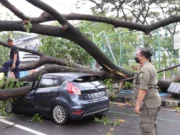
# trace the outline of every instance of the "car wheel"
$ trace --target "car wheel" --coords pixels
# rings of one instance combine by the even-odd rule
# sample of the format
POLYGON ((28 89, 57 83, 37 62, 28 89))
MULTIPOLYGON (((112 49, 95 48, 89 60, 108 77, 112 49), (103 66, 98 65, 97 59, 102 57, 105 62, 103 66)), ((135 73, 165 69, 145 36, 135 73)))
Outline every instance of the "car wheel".
POLYGON ((62 125, 66 123, 67 123, 68 119, 68 113, 65 107, 64 107, 60 105, 56 105, 53 109, 52 114, 53 120, 58 124, 62 125))
POLYGON ((14 109, 13 107, 13 103, 9 100, 7 102, 6 100, 5 111, 8 113, 13 113, 14 109))

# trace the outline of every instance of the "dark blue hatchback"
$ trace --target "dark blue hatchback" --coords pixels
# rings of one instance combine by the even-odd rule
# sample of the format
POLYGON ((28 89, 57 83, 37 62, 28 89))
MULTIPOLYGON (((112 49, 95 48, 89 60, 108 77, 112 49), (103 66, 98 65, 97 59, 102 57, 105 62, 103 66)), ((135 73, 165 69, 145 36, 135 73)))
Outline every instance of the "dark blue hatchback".
POLYGON ((51 74, 44 74, 41 78, 36 84, 30 93, 29 93, 24 97, 19 98, 12 103, 7 103, 6 107, 6 111, 9 112, 30 113, 31 114, 38 113, 43 116, 53 118, 54 121, 59 124, 64 124, 70 119, 82 119, 83 117, 90 116, 102 113, 109 110, 109 99, 108 99, 105 87, 100 81, 98 76, 90 74, 78 73, 55 73, 51 74))

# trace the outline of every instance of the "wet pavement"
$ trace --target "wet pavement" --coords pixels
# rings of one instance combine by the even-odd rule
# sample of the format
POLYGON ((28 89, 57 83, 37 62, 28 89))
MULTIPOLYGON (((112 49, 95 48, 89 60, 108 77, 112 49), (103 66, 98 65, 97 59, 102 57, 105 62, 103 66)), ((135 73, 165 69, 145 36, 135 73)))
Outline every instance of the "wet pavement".
MULTIPOLYGON (((60 126, 54 123, 52 120, 48 119, 44 119, 43 122, 31 122, 32 116, 18 115, 17 114, 10 117, 2 118, 0 118, 0 135, 32 135, 36 134, 41 135, 140 135, 140 131, 138 127, 138 116, 133 113, 133 107, 128 106, 124 106, 121 104, 111 104, 110 109, 108 112, 104 113, 104 116, 108 116, 110 120, 119 120, 123 122, 118 126, 106 125, 102 123, 95 122, 93 117, 83 119, 79 121, 74 121, 70 122, 66 125, 60 126), (11 123, 6 123, 9 122, 11 123)), ((167 109, 163 107, 158 116, 158 131, 159 135, 180 135, 180 113, 178 112, 164 110, 162 109, 167 109)))

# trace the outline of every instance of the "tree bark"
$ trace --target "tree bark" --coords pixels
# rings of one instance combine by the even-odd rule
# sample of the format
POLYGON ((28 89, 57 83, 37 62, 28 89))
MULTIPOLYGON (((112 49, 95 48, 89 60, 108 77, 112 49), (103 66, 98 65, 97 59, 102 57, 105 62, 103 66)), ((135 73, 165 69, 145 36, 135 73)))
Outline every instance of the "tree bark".
MULTIPOLYGON (((149 25, 143 25, 130 22, 124 21, 119 20, 111 18, 99 16, 82 14, 76 14, 72 13, 74 14, 67 14, 61 15, 68 20, 83 20, 96 22, 100 22, 110 24, 114 26, 115 27, 122 27, 130 29, 132 29, 144 32, 145 34, 149 34, 150 32, 154 30, 172 23, 175 23, 180 21, 180 16, 172 15, 171 15, 167 18, 161 20, 157 22, 153 23, 149 25)), ((51 21, 55 20, 53 16, 49 15, 49 13, 45 12, 43 12, 40 16, 35 18, 31 17, 29 17, 24 14, 14 6, 6 0, 1 0, 0 2, 6 7, 10 10, 17 16, 23 20, 28 20, 32 23, 41 23, 49 21, 51 21)), ((42 3, 40 2, 35 2, 39 5, 42 5, 42 3)), ((32 3, 31 1, 28 2, 32 3)), ((0 29, 1 31, 1 27, 0 29)), ((54 36, 53 34, 52 36, 54 36)))
POLYGON ((102 77, 105 76, 106 78, 111 76, 108 76, 110 75, 104 73, 104 72, 97 69, 96 70, 90 69, 85 69, 75 68, 62 66, 56 65, 51 65, 49 66, 45 66, 47 67, 43 68, 36 72, 24 77, 19 79, 19 81, 32 81, 37 80, 38 77, 46 73, 50 73, 65 72, 74 72, 85 73, 94 74, 98 75, 102 77))
POLYGON ((32 90, 32 86, 24 86, 26 87, 21 87, 12 89, 8 89, 4 90, 0 89, 0 100, 5 100, 10 98, 15 97, 23 96, 30 92, 32 90))
MULTIPOLYGON (((40 56, 40 60, 37 61, 32 63, 26 64, 20 64, 19 69, 21 71, 29 70, 34 69, 35 69, 46 64, 55 64, 59 65, 72 67, 77 68, 89 68, 84 66, 83 66, 79 64, 77 64, 73 62, 68 61, 60 58, 56 58, 54 57, 48 56, 38 51, 36 51, 24 48, 17 48, 21 51, 30 53, 36 55, 40 56)), ((1 41, 0 40, 0 45, 4 46, 5 47, 10 48, 7 44, 1 41)), ((1 66, 0 68, 0 72, 3 72, 1 66)))

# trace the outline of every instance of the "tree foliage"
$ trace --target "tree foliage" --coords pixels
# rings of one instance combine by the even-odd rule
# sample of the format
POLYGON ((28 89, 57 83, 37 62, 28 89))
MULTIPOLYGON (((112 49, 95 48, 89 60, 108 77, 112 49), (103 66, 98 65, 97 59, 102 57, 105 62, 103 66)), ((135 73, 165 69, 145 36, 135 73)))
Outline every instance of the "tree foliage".
POLYGON ((41 36, 41 40, 42 44, 43 45, 39 46, 38 50, 45 54, 53 57, 65 59, 69 61, 72 61, 79 64, 89 66, 92 60, 92 57, 84 50, 80 47, 78 46, 74 43, 68 40, 60 38, 51 37, 45 36, 41 36))
MULTIPOLYGON (((9 54, 8 56, 9 50, 9 49, 2 46, 0 46, 0 62, 1 66, 7 59, 8 61, 9 54)), ((6 42, 7 38, 8 38, 8 34, 3 33, 1 34, 0 35, 0 41, 2 41, 6 42)))
POLYGON ((165 18, 166 18, 171 15, 179 15, 180 8, 179 3, 180 5, 180 1, 178 0, 133 0, 80 0, 82 1, 78 1, 77 5, 80 9, 80 5, 87 3, 85 2, 90 2, 94 5, 91 9, 93 13, 94 14, 98 14, 108 16, 106 15, 111 15, 115 17, 117 17, 126 21, 132 21, 138 23, 144 24, 148 24, 155 21, 165 18))

